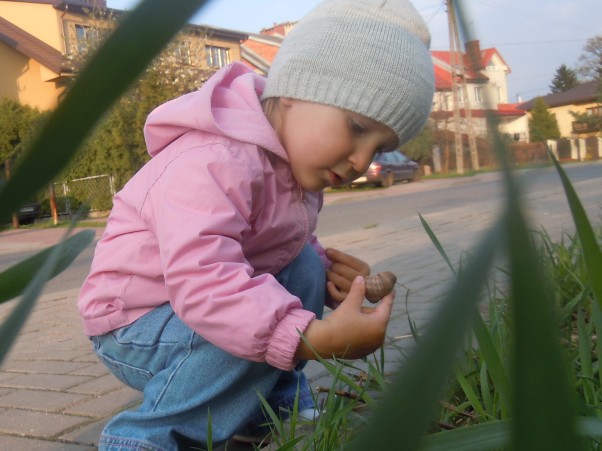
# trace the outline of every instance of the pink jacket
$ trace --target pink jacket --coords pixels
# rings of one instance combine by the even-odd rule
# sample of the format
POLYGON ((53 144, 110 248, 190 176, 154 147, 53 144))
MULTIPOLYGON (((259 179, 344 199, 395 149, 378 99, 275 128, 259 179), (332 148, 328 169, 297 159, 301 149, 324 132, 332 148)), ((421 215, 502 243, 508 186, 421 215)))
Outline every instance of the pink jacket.
POLYGON ((177 315, 190 327, 209 341, 232 354, 252 361, 264 361, 276 367, 287 370, 295 366, 294 355, 300 339, 298 332, 306 329, 314 314, 302 309, 301 302, 278 284, 272 275, 277 273, 296 257, 308 241, 314 245, 327 265, 323 250, 313 235, 323 194, 304 191, 293 178, 286 152, 263 112, 259 100, 266 81, 239 62, 218 71, 200 90, 171 101, 157 108, 149 115, 145 128, 145 136, 151 159, 116 196, 104 235, 97 245, 91 271, 81 290, 78 303, 86 335, 100 335, 129 324, 168 300, 177 315))

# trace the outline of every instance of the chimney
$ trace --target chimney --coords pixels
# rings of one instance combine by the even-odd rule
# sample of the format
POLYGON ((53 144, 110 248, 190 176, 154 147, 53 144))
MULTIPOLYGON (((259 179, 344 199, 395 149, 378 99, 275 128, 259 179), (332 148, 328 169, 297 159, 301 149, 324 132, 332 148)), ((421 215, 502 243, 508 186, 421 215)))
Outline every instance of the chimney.
POLYGON ((479 70, 484 69, 481 65, 481 53, 479 40, 473 40, 465 43, 466 57, 467 58, 466 62, 469 69, 478 71, 479 70))

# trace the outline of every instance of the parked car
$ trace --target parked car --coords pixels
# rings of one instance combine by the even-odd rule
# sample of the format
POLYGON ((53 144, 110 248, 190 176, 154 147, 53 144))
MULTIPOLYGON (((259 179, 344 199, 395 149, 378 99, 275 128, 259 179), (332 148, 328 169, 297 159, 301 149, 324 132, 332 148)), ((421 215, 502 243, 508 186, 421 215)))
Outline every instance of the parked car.
POLYGON ((19 208, 18 215, 19 223, 23 225, 30 224, 34 223, 35 219, 39 217, 41 213, 41 208, 40 203, 36 202, 31 202, 25 204, 19 208))
POLYGON ((413 181, 418 179, 420 175, 418 164, 410 159, 401 152, 397 150, 394 151, 377 154, 365 174, 353 181, 351 185, 376 185, 386 187, 390 187, 396 182, 405 180, 409 181, 413 181))

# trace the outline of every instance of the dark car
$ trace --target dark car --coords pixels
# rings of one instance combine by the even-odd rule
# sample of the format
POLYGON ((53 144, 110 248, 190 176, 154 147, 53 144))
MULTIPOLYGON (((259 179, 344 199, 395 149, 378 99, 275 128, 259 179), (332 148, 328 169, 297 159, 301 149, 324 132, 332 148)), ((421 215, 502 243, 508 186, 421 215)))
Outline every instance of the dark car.
POLYGON ((413 181, 418 179, 420 175, 418 164, 407 157, 398 150, 394 151, 377 154, 365 174, 353 181, 351 185, 376 185, 388 187, 399 181, 413 181))
POLYGON ((19 223, 24 225, 27 224, 31 224, 35 222, 35 219, 39 217, 41 213, 41 205, 37 202, 32 202, 25 204, 19 209, 18 213, 19 223))

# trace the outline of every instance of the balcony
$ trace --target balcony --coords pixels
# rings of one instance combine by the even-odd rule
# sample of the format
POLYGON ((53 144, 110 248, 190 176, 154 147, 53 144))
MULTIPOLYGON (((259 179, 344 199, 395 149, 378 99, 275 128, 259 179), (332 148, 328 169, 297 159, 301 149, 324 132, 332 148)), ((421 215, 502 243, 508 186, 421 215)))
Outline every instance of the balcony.
POLYGON ((596 132, 602 130, 602 120, 598 119, 597 121, 589 121, 585 122, 581 121, 576 121, 572 122, 572 129, 573 133, 578 134, 596 132))

